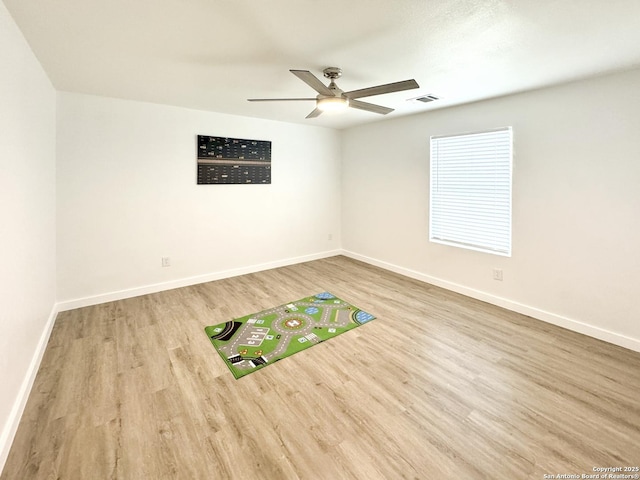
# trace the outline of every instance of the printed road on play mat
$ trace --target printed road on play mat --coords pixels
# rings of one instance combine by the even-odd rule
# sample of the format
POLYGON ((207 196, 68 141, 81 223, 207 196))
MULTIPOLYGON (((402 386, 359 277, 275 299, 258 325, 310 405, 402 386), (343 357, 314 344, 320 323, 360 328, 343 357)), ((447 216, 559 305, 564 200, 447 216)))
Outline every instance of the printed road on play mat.
POLYGON ((205 327, 205 332, 233 374, 236 379, 253 372, 279 360, 357 327, 376 318, 369 314, 327 292, 323 292, 283 305, 239 318, 222 324, 205 327))

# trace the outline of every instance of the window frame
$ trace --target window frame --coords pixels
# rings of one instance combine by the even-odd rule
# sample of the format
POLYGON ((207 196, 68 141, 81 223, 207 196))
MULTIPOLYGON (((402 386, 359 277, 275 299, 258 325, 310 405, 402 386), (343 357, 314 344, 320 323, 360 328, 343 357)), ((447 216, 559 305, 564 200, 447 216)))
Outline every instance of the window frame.
POLYGON ((513 166, 514 153, 513 142, 513 126, 469 132, 430 136, 430 148, 429 241, 435 243, 508 257, 512 257, 512 238, 513 166), (475 170, 475 176, 465 170, 464 174, 456 173, 449 175, 449 179, 455 181, 456 176, 474 179, 473 187, 466 187, 460 183, 455 184, 464 192, 454 192, 452 187, 441 187, 447 166, 442 165, 448 161, 443 158, 442 148, 465 148, 464 142, 476 149, 466 156, 476 155, 476 158, 464 158, 464 153, 455 159, 449 158, 449 170, 456 161, 459 167, 465 168, 464 162, 467 162, 469 169, 475 170), (493 135, 494 161, 482 159, 477 146, 483 139, 493 135), (488 238, 483 242, 477 239, 473 242, 469 240, 474 234, 460 233, 456 239, 451 231, 464 232, 464 228, 469 226, 469 219, 474 220, 473 232, 479 232, 478 236, 488 238), (456 215, 456 209, 460 211, 460 205, 490 212, 482 218, 477 217, 478 212, 466 212, 456 215), (485 176, 481 178, 477 174, 483 168, 487 169, 492 164, 498 169, 493 177, 485 176), (447 188, 449 196, 460 195, 448 204, 443 203, 447 188), (453 225, 448 234, 443 236, 444 224, 453 225), (471 198, 475 195, 475 201, 460 199, 465 196, 471 198), (490 210, 492 202, 499 209, 495 211, 490 210), (454 218, 453 222, 444 222, 444 218, 454 218), (489 183, 493 179, 493 197, 489 183), (488 200, 477 200, 481 195, 488 200), (455 139, 446 143, 446 139, 455 139), (477 224, 483 228, 478 230, 477 224), (489 238, 497 239, 492 242, 489 238), (454 146, 456 140, 460 141, 454 146))

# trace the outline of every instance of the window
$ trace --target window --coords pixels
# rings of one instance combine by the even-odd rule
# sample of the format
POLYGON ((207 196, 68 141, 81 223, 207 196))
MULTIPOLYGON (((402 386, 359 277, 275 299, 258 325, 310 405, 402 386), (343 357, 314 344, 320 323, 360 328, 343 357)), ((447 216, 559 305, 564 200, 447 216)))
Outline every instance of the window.
POLYGON ((511 257, 511 201, 512 179, 512 131, 511 126, 494 130, 467 134, 436 136, 431 137, 430 202, 430 241, 511 257))

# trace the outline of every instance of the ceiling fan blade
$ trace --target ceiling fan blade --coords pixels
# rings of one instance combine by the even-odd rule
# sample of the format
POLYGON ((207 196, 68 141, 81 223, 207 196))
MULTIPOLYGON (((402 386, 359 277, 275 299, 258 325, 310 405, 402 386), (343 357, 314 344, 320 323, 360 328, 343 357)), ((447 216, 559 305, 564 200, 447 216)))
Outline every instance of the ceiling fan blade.
POLYGON ((348 98, 352 99, 383 94, 418 88, 420 87, 414 79, 402 81, 387 84, 346 92, 343 95, 348 98))
POLYGON ((327 86, 314 75, 310 72, 305 70, 291 70, 289 71, 306 83, 312 88, 319 93, 323 95, 333 96, 334 94, 327 86))
POLYGON ((315 101, 316 100, 315 96, 314 98, 265 98, 251 99, 247 99, 248 101, 253 102, 257 102, 276 101, 311 101, 311 100, 315 101))
POLYGON ((308 118, 306 119, 318 117, 322 112, 323 111, 318 108, 316 108, 304 118, 308 118))
POLYGON ((385 115, 395 110, 394 109, 357 100, 353 100, 349 99, 349 107, 385 115))

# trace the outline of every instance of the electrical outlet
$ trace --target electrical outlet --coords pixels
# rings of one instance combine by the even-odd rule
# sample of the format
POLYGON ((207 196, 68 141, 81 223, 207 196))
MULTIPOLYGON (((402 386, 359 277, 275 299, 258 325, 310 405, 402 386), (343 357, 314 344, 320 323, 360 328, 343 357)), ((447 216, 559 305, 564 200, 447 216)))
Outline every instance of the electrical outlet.
POLYGON ((494 268, 493 271, 493 279, 498 281, 502 281, 503 279, 503 271, 502 269, 494 268))
POLYGON ((330 242, 333 238, 333 237, 332 233, 329 233, 328 235, 328 239, 330 242))
POLYGON ((169 267, 171 266, 170 257, 161 257, 162 267, 169 267))

